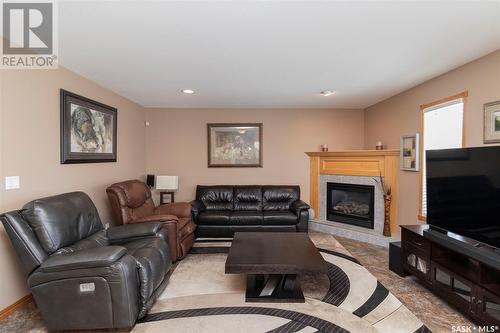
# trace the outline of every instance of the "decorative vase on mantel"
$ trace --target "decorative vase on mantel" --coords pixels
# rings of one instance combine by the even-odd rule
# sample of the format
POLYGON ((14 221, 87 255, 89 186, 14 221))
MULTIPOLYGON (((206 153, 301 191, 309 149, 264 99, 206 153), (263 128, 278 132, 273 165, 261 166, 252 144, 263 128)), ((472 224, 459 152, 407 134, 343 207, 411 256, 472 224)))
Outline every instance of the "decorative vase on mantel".
POLYGON ((387 237, 391 237, 390 215, 390 212, 392 196, 390 194, 388 195, 384 195, 384 218, 383 235, 387 237))

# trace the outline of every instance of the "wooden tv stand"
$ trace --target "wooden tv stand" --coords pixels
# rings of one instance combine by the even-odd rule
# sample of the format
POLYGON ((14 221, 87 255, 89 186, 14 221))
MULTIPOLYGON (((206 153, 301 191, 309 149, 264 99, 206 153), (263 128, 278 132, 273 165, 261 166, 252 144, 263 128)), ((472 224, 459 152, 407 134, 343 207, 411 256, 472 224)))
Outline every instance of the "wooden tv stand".
MULTIPOLYGON (((427 287, 474 321, 481 325, 491 325, 500 326, 500 267, 493 267, 470 256, 453 250, 446 246, 446 242, 436 242, 424 237, 424 230, 428 229, 429 225, 402 225, 401 259, 404 272, 415 276, 427 287)), ((465 246, 473 246, 474 241, 467 239, 462 239, 465 246)))

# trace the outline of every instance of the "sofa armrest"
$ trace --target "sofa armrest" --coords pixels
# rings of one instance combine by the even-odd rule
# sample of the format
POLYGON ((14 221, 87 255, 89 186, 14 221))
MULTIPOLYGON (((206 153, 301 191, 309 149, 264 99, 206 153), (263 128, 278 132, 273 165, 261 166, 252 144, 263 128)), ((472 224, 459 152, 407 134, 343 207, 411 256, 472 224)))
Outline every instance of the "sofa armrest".
POLYGON ((205 205, 201 201, 197 200, 193 200, 192 202, 191 200, 191 212, 194 220, 197 216, 197 215, 206 209, 205 205))
POLYGON ((28 276, 28 283, 31 292, 49 330, 70 330, 95 329, 104 327, 115 328, 132 327, 136 321, 143 301, 138 290, 144 283, 139 278, 137 262, 135 258, 127 254, 125 248, 118 246, 102 246, 65 254, 54 254, 28 276))
POLYGON ((307 210, 311 207, 303 201, 301 200, 296 200, 291 204, 290 209, 291 210, 296 214, 298 215, 302 210, 307 210))
POLYGON ((180 202, 176 203, 170 203, 159 205, 155 210, 155 214, 162 215, 173 215, 178 217, 185 218, 191 217, 191 204, 186 202, 180 202))
POLYGON ((102 267, 106 267, 111 265, 127 254, 125 248, 117 246, 105 246, 103 247, 98 247, 65 254, 56 254, 51 256, 45 261, 41 265, 38 271, 46 273, 54 272, 58 272, 70 270, 91 268, 102 267))
POLYGON ((164 223, 169 222, 173 222, 177 223, 178 221, 178 217, 173 215, 170 215, 162 214, 160 215, 152 215, 144 217, 140 219, 134 220, 132 223, 134 224, 148 222, 160 222, 164 223))
POLYGON ((107 230, 107 236, 111 243, 118 243, 126 241, 133 238, 146 237, 157 236, 162 228, 162 222, 148 222, 146 223, 127 224, 120 226, 112 227, 107 230))

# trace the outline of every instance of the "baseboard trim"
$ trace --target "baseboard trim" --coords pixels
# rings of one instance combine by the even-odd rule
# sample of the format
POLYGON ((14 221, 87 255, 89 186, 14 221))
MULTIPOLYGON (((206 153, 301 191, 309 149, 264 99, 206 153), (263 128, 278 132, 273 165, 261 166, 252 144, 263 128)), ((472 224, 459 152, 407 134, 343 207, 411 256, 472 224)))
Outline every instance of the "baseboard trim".
POLYGON ((4 319, 6 317, 24 305, 27 304, 33 300, 32 296, 33 295, 29 294, 16 301, 16 302, 1 310, 0 311, 0 320, 4 319))

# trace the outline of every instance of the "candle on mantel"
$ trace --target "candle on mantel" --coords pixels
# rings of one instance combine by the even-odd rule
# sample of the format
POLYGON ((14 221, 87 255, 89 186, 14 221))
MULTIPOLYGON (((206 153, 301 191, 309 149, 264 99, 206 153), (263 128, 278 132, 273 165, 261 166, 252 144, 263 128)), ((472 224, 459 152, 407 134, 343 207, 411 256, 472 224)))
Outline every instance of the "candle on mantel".
POLYGON ((376 144, 376 150, 383 150, 384 147, 383 146, 382 142, 380 141, 379 140, 376 144))
POLYGON ((326 144, 322 144, 321 147, 321 151, 323 152, 327 152, 328 150, 328 145, 326 144))

